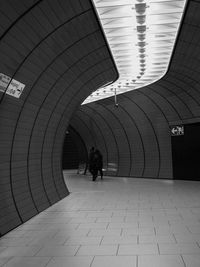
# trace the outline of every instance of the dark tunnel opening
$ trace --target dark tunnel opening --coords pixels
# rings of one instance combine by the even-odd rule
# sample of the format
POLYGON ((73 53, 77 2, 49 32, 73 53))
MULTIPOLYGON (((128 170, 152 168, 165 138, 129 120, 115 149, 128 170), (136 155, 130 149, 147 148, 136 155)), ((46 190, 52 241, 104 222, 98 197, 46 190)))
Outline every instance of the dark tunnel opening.
POLYGON ((87 153, 87 149, 83 140, 77 131, 71 126, 69 126, 65 136, 63 147, 62 162, 62 166, 63 170, 75 169, 84 168, 86 165, 88 156, 87 153))

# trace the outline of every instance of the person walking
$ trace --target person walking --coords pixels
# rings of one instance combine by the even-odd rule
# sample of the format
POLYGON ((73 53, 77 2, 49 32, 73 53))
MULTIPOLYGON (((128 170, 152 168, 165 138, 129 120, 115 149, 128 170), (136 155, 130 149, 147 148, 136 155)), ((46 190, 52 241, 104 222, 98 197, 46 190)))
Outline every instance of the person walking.
POLYGON ((97 148, 94 153, 94 158, 93 173, 93 181, 95 181, 98 176, 98 172, 100 172, 101 179, 103 179, 103 169, 102 171, 103 165, 103 157, 101 153, 97 148))

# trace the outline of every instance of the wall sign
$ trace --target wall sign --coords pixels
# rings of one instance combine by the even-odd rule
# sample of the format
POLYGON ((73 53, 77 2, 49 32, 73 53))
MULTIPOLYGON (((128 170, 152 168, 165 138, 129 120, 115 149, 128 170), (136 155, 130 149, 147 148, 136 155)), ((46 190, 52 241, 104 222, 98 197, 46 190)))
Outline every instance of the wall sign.
POLYGON ((19 98, 21 95, 25 87, 25 85, 16 80, 12 79, 8 76, 2 73, 0 73, 0 92, 5 92, 5 93, 14 97, 19 98))
POLYGON ((177 136, 184 135, 184 126, 182 125, 178 125, 174 126, 170 126, 171 134, 171 136, 177 136))

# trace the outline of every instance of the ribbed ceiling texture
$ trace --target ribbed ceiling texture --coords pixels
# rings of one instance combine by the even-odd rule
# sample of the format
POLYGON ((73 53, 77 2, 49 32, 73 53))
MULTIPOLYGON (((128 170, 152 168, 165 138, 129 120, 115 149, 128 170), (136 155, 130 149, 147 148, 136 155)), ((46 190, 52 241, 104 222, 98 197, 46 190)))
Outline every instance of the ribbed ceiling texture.
POLYGON ((88 149, 92 144, 99 148, 104 156, 104 164, 107 174, 122 176, 128 176, 162 178, 172 178, 171 138, 169 128, 170 124, 181 122, 191 122, 200 121, 200 92, 199 88, 200 74, 200 5, 199 1, 192 0, 188 2, 183 22, 167 75, 158 82, 142 89, 118 96, 119 107, 115 108, 113 98, 79 107, 90 93, 104 84, 117 80, 118 74, 106 41, 102 32, 90 0, 19 0, 1 0, 0 33, 0 72, 26 85, 19 99, 0 90, 0 215, 0 234, 2 235, 21 224, 69 194, 63 179, 61 164, 62 160, 62 147, 69 120, 73 128, 81 137, 88 149))
POLYGON ((0 235, 4 234, 32 217, 69 194, 64 182, 61 168, 62 158, 62 147, 69 119, 76 109, 91 92, 107 82, 111 82, 117 79, 118 74, 97 19, 92 4, 90 0, 58 0, 34 0, 2 0, 0 12, 0 73, 10 77, 24 84, 25 88, 19 99, 1 91, 0 96, 0 184, 0 235))

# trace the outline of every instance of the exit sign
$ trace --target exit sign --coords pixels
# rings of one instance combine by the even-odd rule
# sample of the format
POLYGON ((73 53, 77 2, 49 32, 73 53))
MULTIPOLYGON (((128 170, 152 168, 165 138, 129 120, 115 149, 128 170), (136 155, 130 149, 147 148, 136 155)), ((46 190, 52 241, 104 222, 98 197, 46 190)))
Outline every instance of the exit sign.
POLYGON ((182 125, 177 125, 173 126, 170 126, 171 134, 173 136, 179 136, 184 135, 184 126, 182 125))

